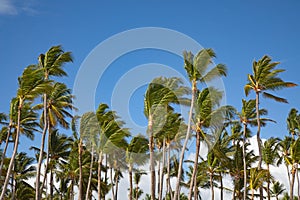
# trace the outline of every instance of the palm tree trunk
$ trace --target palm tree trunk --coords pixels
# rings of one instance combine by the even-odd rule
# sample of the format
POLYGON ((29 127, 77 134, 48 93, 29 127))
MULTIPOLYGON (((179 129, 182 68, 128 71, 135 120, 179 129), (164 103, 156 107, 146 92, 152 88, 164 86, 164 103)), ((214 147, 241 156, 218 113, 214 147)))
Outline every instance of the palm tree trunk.
MULTIPOLYGON (((14 178, 14 176, 11 177, 11 181, 12 193, 11 200, 14 200, 15 199, 16 187, 16 182, 14 178)), ((14 171, 15 166, 13 166, 13 170, 11 171, 14 171)))
POLYGON ((138 200, 139 194, 138 196, 139 189, 138 182, 136 185, 136 196, 135 200, 138 200))
MULTIPOLYGON (((259 156, 258 161, 258 170, 261 170, 262 160, 262 144, 260 136, 261 125, 260 121, 259 104, 259 92, 256 92, 256 109, 257 125, 257 140, 259 156)), ((259 189, 260 196, 260 200, 263 200, 263 189, 262 185, 259 189)))
POLYGON ((160 181, 159 196, 159 200, 162 200, 163 186, 164 179, 164 175, 165 159, 165 149, 166 151, 165 145, 166 141, 164 137, 163 142, 163 152, 162 165, 162 169, 160 173, 160 181))
POLYGON ((298 165, 297 163, 296 174, 297 184, 298 188, 297 186, 297 192, 298 194, 297 193, 298 199, 299 200, 300 200, 300 183, 298 171, 298 165))
POLYGON ((91 154, 91 160, 89 174, 88 184, 87 187, 85 200, 89 200, 91 187, 92 178, 93 168, 94 152, 94 145, 92 145, 91 154))
POLYGON ((71 180, 71 184, 70 189, 71 187, 70 192, 70 200, 74 200, 74 179, 71 180))
POLYGON ((53 173, 52 168, 51 166, 50 173, 50 200, 54 199, 53 198, 53 187, 54 189, 53 180, 53 173))
MULTIPOLYGON (((157 175, 158 178, 157 183, 157 193, 160 194, 160 182, 161 168, 161 162, 159 158, 158 163, 157 170, 158 168, 157 175)), ((161 152, 161 151, 160 147, 158 147, 159 155, 161 152)))
POLYGON ((294 192, 294 188, 295 176, 296 170, 294 166, 294 163, 292 167, 292 172, 291 173, 292 177, 290 191, 290 200, 293 200, 294 193, 292 192, 294 192))
POLYGON ((15 141, 14 148, 10 161, 7 172, 4 184, 3 185, 2 191, 0 197, 1 200, 3 200, 6 192, 8 183, 9 183, 10 177, 14 163, 18 148, 19 141, 20 129, 21 112, 23 103, 23 100, 21 99, 20 98, 18 110, 17 125, 17 131, 15 141))
POLYGON ((83 190, 82 192, 83 188, 82 190, 83 182, 82 184, 83 180, 82 164, 82 140, 80 137, 78 147, 78 156, 79 172, 79 183, 78 200, 81 200, 83 195, 82 194, 83 190))
POLYGON ((109 169, 110 167, 110 172, 111 186, 112 196, 114 200, 115 200, 114 184, 113 181, 114 183, 113 178, 113 174, 112 176, 113 170, 112 172, 112 168, 110 165, 109 169))
POLYGON ((268 200, 272 199, 271 198, 270 193, 270 171, 269 164, 267 164, 268 177, 267 184, 267 196, 268 200))
POLYGON ((168 176, 167 181, 167 192, 169 192, 171 199, 173 199, 173 195, 171 187, 171 183, 170 178, 171 178, 170 173, 170 166, 171 154, 170 143, 168 143, 168 148, 167 146, 168 150, 168 156, 167 171, 168 176))
POLYGON ((219 173, 220 179, 220 200, 223 200, 224 196, 223 198, 223 190, 224 190, 223 186, 223 182, 222 173, 221 172, 219 173))
POLYGON ((252 191, 251 194, 251 200, 254 200, 254 189, 250 190, 252 191))
POLYGON ((101 173, 102 159, 102 150, 99 155, 98 162, 98 187, 97 185, 98 189, 98 200, 101 200, 101 173))
MULTIPOLYGON (((200 131, 197 131, 196 136, 196 152, 194 162, 194 164, 192 176, 190 182, 189 192, 189 196, 188 199, 191 200, 192 198, 193 188, 195 191, 194 187, 194 183, 197 175, 198 159, 200 151, 200 131)), ((196 187, 197 187, 196 183, 195 186, 196 187)))
POLYGON ((245 123, 242 125, 244 126, 243 135, 243 145, 242 149, 243 153, 243 163, 244 167, 243 165, 244 175, 244 192, 243 199, 246 200, 247 198, 247 170, 246 155, 246 151, 245 147, 246 141, 246 136, 247 124, 245 123))
POLYGON ((5 147, 4 147, 1 159, 0 170, 0 178, 2 175, 2 169, 4 164, 4 160, 6 155, 7 147, 8 147, 9 139, 11 131, 12 124, 12 120, 11 119, 8 127, 7 135, 5 143, 5 147))
POLYGON ((130 184, 129 193, 129 200, 132 200, 133 199, 132 194, 133 196, 133 178, 132 171, 132 167, 131 163, 128 170, 129 176, 129 186, 130 184))
POLYGON ((198 198, 198 192, 199 194, 198 190, 199 191, 197 183, 197 175, 196 178, 194 180, 194 200, 197 200, 198 198))
POLYGON ((44 108, 43 112, 44 116, 44 124, 42 136, 41 143, 39 158, 37 168, 36 185, 36 200, 40 200, 41 198, 41 193, 42 187, 40 190, 40 180, 41 166, 43 158, 44 148, 45 143, 45 139, 47 132, 48 125, 47 120, 47 96, 48 95, 44 94, 44 108))
POLYGON ((189 114, 187 131, 184 143, 182 149, 179 162, 179 166, 177 178, 175 192, 173 200, 177 200, 179 196, 180 192, 180 183, 182 172, 182 168, 184 157, 185 150, 190 136, 191 127, 191 123, 193 110, 195 98, 195 95, 197 91, 196 80, 193 80, 192 85, 192 91, 191 104, 189 114))
POLYGON ((121 169, 118 169, 116 179, 115 185, 116 183, 115 190, 115 200, 119 199, 118 198, 118 194, 119 182, 119 175, 120 171, 119 170, 121 169))
POLYGON ((213 179, 213 175, 211 172, 210 176, 210 180, 211 194, 211 199, 214 200, 214 192, 213 179))
POLYGON ((153 123, 152 113, 151 115, 150 113, 149 117, 148 128, 150 135, 149 145, 150 157, 150 170, 151 178, 150 176, 151 182, 151 189, 150 187, 151 193, 151 200, 155 200, 155 171, 154 154, 154 138, 152 129, 153 123))
POLYGON ((48 131, 48 141, 47 152, 46 163, 44 171, 44 176, 43 181, 41 187, 42 188, 44 188, 47 178, 47 171, 49 163, 49 158, 50 150, 51 140, 50 125, 50 121, 49 117, 47 117, 48 131))

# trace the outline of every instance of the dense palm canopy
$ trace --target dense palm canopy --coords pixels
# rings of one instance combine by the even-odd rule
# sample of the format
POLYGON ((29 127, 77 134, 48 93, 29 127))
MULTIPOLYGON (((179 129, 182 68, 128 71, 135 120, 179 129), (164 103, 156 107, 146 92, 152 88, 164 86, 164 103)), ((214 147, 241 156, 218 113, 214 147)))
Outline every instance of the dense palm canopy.
POLYGON ((144 96, 144 114, 148 122, 145 132, 134 135, 122 119, 108 104, 100 103, 95 111, 86 112, 79 116, 73 116, 72 111, 76 110, 72 92, 64 82, 59 82, 61 77, 67 76, 64 66, 73 61, 71 52, 64 52, 61 46, 53 46, 45 53, 39 55, 37 64, 29 65, 18 79, 18 88, 15 96, 11 101, 8 113, 0 113, 0 153, 1 157, 0 178, 1 199, 71 199, 128 199, 176 200, 181 199, 197 200, 203 199, 205 191, 209 190, 212 199, 226 199, 231 194, 232 199, 277 198, 285 198, 294 199, 300 192, 299 164, 300 160, 300 115, 295 107, 291 109, 287 117, 287 129, 285 138, 267 138, 263 143, 260 137, 261 128, 274 121, 266 117, 269 108, 260 108, 260 95, 281 102, 287 103, 286 99, 278 97, 271 93, 280 89, 297 86, 295 83, 283 81, 279 76, 284 70, 276 68, 279 63, 273 62, 268 55, 252 64, 253 73, 248 75, 248 81, 243 89, 247 97, 253 89, 256 99, 242 99, 240 111, 229 105, 222 105, 223 93, 215 88, 202 86, 215 79, 227 75, 227 69, 224 64, 214 64, 215 52, 211 49, 204 49, 195 54, 185 51, 183 55, 183 63, 192 87, 186 86, 179 77, 156 77, 148 84, 144 96), (34 147, 36 158, 31 157, 29 153, 20 151, 19 146, 25 148, 20 137, 26 137, 36 142, 36 135, 42 135, 40 148, 34 147), (286 169, 286 174, 289 185, 285 186, 273 178, 272 169, 283 165, 286 169), (255 154, 255 145, 250 138, 253 128, 257 128, 258 155, 255 154), (191 107, 186 120, 181 105, 191 107), (128 186, 128 194, 120 193, 121 189, 128 186), (148 189, 144 188, 146 180, 150 180, 148 189), (189 190, 187 194, 181 193, 182 189, 189 190), (290 194, 282 194, 287 188, 290 194), (186 146, 190 142, 191 146, 186 146))

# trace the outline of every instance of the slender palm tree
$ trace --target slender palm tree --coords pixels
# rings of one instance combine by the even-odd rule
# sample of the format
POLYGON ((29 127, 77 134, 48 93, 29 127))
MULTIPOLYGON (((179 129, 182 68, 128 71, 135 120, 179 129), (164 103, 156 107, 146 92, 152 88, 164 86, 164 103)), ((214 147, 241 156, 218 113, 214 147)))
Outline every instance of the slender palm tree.
MULTIPOLYGON (((52 46, 45 54, 41 54, 38 58, 39 63, 38 64, 39 68, 43 74, 43 77, 45 81, 50 80, 51 77, 58 77, 65 76, 68 74, 64 71, 63 67, 65 63, 72 62, 72 59, 71 52, 64 52, 61 46, 52 46)), ((43 154, 44 150, 46 134, 49 127, 48 120, 47 106, 48 106, 47 92, 46 91, 43 95, 43 131, 42 135, 40 153, 37 167, 36 186, 36 200, 38 200, 41 198, 40 179, 40 174, 41 166, 43 158, 43 154)))
POLYGON ((253 200, 255 195, 254 192, 256 190, 263 186, 263 183, 268 180, 269 176, 270 176, 268 171, 265 169, 261 169, 259 170, 256 166, 255 168, 251 168, 250 171, 249 183, 249 187, 251 191, 251 200, 253 200))
MULTIPOLYGON (((279 138, 274 138, 272 137, 270 138, 264 142, 262 149, 262 158, 263 162, 267 165, 267 170, 270 175, 270 165, 274 165, 279 157, 278 148, 279 138)), ((268 200, 270 200, 271 197, 270 192, 270 186, 271 180, 269 175, 267 182, 267 196, 268 200)))
POLYGON ((279 200, 279 195, 281 195, 285 190, 284 185, 282 184, 278 181, 274 182, 273 182, 270 192, 272 197, 274 197, 277 199, 275 200, 279 200))
POLYGON ((139 196, 139 189, 140 191, 139 187, 139 184, 141 180, 142 175, 147 175, 147 173, 142 171, 137 170, 137 171, 134 172, 133 181, 134 179, 135 187, 135 200, 138 200, 139 196))
POLYGON ((168 78, 160 77, 155 79, 149 84, 145 95, 144 102, 144 113, 148 120, 147 132, 149 136, 149 150, 150 156, 151 190, 151 196, 152 200, 155 200, 155 171, 154 152, 155 146, 154 141, 154 137, 157 131, 163 128, 163 124, 164 123, 160 123, 162 126, 160 127, 153 123, 155 118, 165 116, 168 110, 172 109, 170 105, 171 103, 180 104, 187 104, 188 100, 186 98, 182 97, 190 92, 187 87, 182 86, 183 81, 176 77, 168 78))
POLYGON ((289 113, 287 119, 287 127, 289 132, 292 136, 293 140, 295 136, 295 135, 299 135, 300 123, 300 114, 298 114, 298 110, 294 108, 292 108, 289 113))
POLYGON ((136 135, 138 136, 133 137, 130 142, 126 150, 126 160, 128 164, 129 182, 129 187, 130 185, 129 192, 129 200, 132 200, 133 198, 133 174, 134 166, 140 166, 146 164, 148 155, 146 154, 148 150, 148 146, 149 142, 148 139, 141 135, 136 135))
POLYGON ((18 82, 19 86, 17 93, 18 110, 17 113, 17 120, 16 135, 14 141, 14 148, 9 165, 7 173, 1 194, 0 199, 3 199, 5 194, 10 177, 17 152, 19 143, 19 139, 21 128, 21 119, 22 109, 24 105, 24 103, 28 102, 32 102, 37 97, 43 93, 47 90, 49 84, 43 80, 42 75, 38 69, 37 71, 37 67, 33 65, 26 67, 22 75, 18 78, 18 82))
POLYGON ((175 191, 174 200, 178 200, 177 199, 180 193, 180 179, 182 172, 182 166, 184 158, 184 154, 188 140, 190 137, 191 126, 192 116, 197 89, 197 83, 198 81, 202 83, 208 82, 215 78, 222 76, 226 76, 226 67, 222 64, 218 64, 208 71, 209 67, 213 64, 212 59, 216 56, 214 51, 211 49, 204 49, 199 51, 195 57, 191 52, 183 52, 184 60, 184 67, 191 82, 192 86, 192 91, 190 107, 186 137, 183 146, 180 157, 179 166, 179 172, 177 178, 175 191))
MULTIPOLYGON (((273 62, 269 56, 265 55, 259 60, 253 62, 252 66, 253 74, 248 74, 248 82, 244 88, 247 97, 252 89, 255 93, 256 97, 257 132, 256 134, 257 136, 258 149, 259 155, 258 166, 258 170, 262 169, 261 168, 262 162, 262 144, 260 134, 261 130, 260 115, 259 111, 260 95, 262 93, 264 97, 272 99, 278 102, 287 103, 287 100, 271 94, 265 91, 275 91, 284 88, 297 86, 297 84, 290 82, 286 82, 282 80, 282 79, 278 77, 279 73, 286 71, 282 69, 274 69, 280 62, 273 62)), ((263 200, 263 189, 261 186, 260 191, 260 199, 263 200)))

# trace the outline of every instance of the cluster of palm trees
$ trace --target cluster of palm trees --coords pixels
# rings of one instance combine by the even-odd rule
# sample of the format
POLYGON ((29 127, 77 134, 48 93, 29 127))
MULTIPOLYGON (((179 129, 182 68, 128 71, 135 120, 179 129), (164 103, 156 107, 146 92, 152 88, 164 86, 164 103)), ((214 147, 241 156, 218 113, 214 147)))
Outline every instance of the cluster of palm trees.
POLYGON ((277 69, 278 62, 273 62, 269 56, 264 56, 259 60, 253 62, 252 71, 244 88, 247 97, 252 90, 255 94, 255 99, 242 99, 242 107, 238 109, 228 105, 221 105, 223 94, 218 88, 202 86, 214 79, 227 75, 227 67, 222 64, 213 65, 214 51, 211 49, 203 49, 195 55, 191 52, 183 52, 184 66, 192 87, 185 86, 182 80, 176 77, 156 77, 148 86, 144 96, 144 114, 148 121, 147 133, 133 135, 119 115, 106 104, 101 103, 95 112, 88 112, 80 116, 72 116, 71 111, 76 110, 71 91, 64 83, 59 82, 59 78, 67 75, 64 69, 65 64, 72 62, 71 52, 64 52, 61 46, 53 46, 46 53, 39 56, 37 64, 26 67, 18 80, 18 89, 15 97, 11 100, 9 114, 0 113, 1 131, 0 140, 1 148, 0 183, 1 199, 109 199, 126 199, 135 200, 144 198, 154 200, 201 199, 202 190, 210 190, 211 199, 224 199, 224 193, 232 193, 232 199, 276 198, 293 199, 300 196, 300 181, 298 173, 298 165, 300 161, 300 115, 295 108, 291 109, 287 118, 287 135, 282 139, 271 137, 262 142, 261 135, 261 128, 274 120, 265 117, 268 111, 260 106, 261 96, 281 102, 287 103, 286 99, 275 96, 268 92, 290 87, 295 87, 295 83, 283 81, 279 76, 283 69, 277 69), (283 166, 284 164, 290 189, 287 193, 285 186, 274 179, 269 166, 283 166), (28 152, 19 152, 20 136, 24 135, 33 141, 36 134, 41 134, 40 147, 32 146, 28 148, 28 152), (147 174, 150 178, 150 193, 146 194, 140 186, 141 178, 147 174), (128 194, 120 196, 119 188, 124 187, 120 181, 128 175, 128 194), (259 155, 255 155, 250 138, 255 129, 259 155), (190 107, 188 118, 186 121, 177 109, 182 106, 190 107), (193 159, 189 160, 191 151, 187 148, 190 141, 194 154, 193 159), (231 179, 232 185, 223 185, 224 177, 231 179), (71 129, 71 134, 62 134, 63 129, 71 129), (36 158, 27 155, 30 150, 34 151, 36 158), (207 153, 201 152, 201 149, 207 149, 207 153), (220 196, 214 193, 217 188, 220 196), (297 195, 293 194, 296 189, 297 195))

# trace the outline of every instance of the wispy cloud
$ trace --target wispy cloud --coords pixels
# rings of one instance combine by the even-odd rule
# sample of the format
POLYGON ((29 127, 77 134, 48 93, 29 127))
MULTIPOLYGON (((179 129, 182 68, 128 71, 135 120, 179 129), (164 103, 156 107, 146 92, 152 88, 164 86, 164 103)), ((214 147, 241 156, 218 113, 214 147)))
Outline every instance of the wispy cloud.
POLYGON ((7 15, 14 15, 18 14, 17 8, 14 6, 12 1, 10 0, 0 0, 0 14, 7 15))

